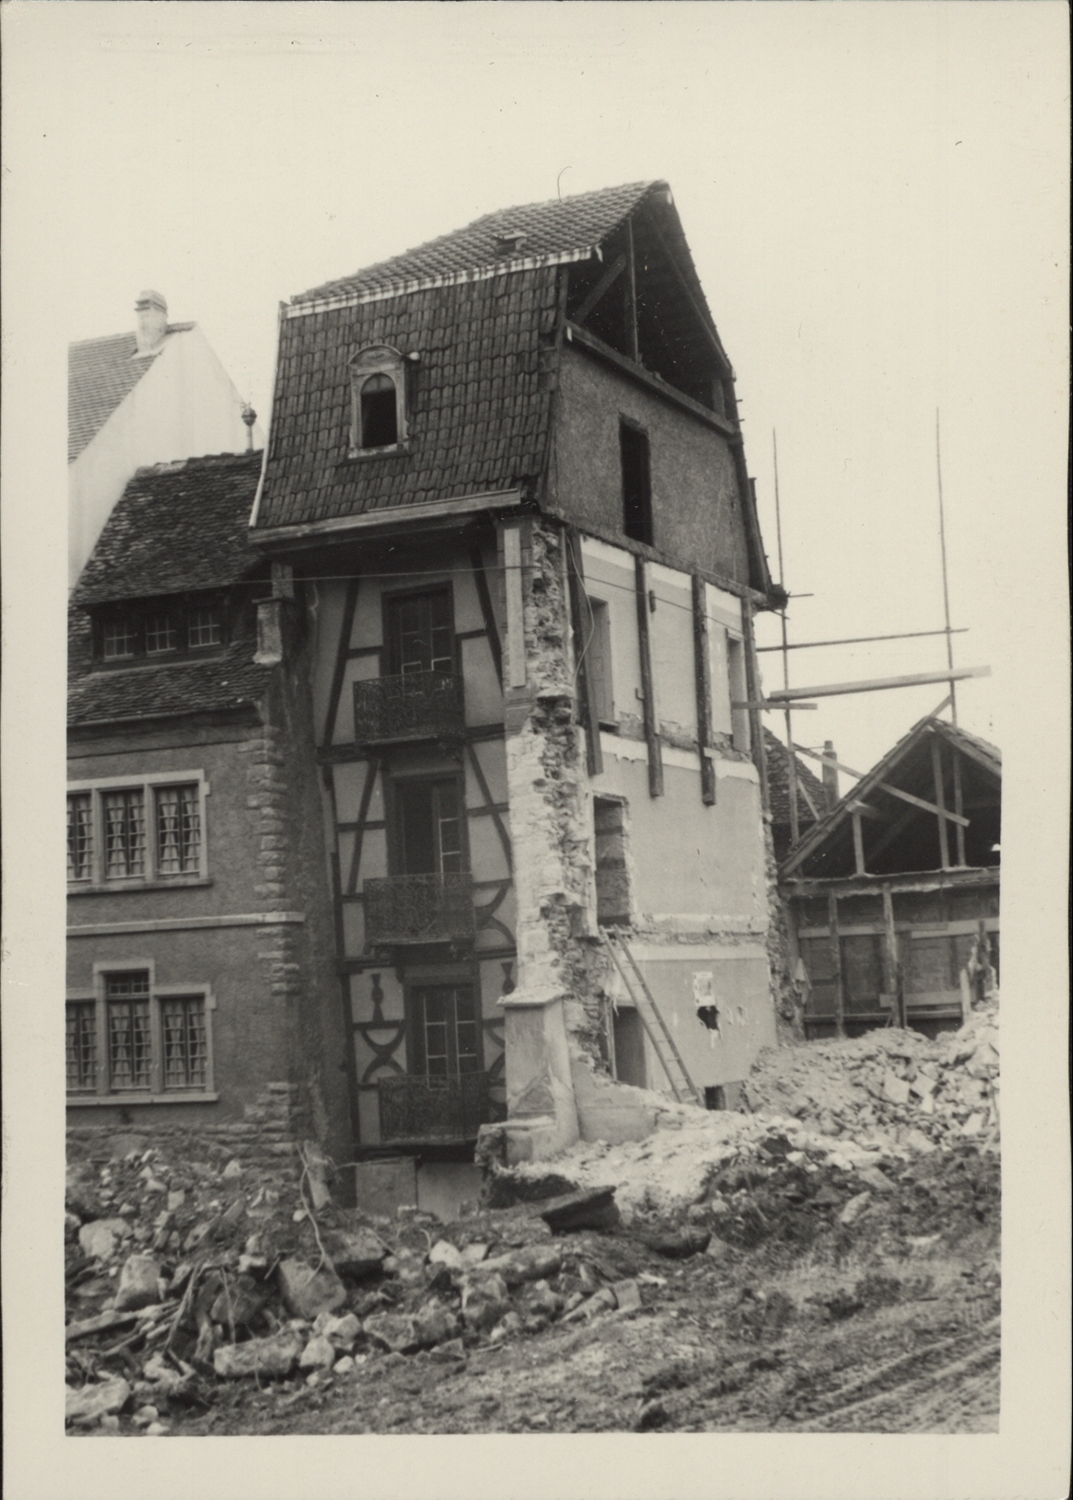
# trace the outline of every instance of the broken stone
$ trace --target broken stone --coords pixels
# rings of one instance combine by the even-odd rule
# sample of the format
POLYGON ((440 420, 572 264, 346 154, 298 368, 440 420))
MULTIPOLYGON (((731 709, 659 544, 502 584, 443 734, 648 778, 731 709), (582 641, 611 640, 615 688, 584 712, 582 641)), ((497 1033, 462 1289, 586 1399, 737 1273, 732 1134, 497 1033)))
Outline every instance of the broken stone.
POLYGON ((356 1362, 352 1356, 348 1354, 338 1359, 332 1367, 333 1374, 340 1375, 349 1375, 357 1368, 356 1362))
POLYGON ((225 1283, 213 1302, 210 1311, 210 1318, 231 1330, 247 1326, 263 1307, 267 1299, 266 1293, 248 1276, 240 1275, 237 1279, 225 1283))
POLYGON ((613 1200, 616 1188, 608 1186, 561 1195, 533 1206, 554 1234, 587 1229, 615 1228, 620 1222, 619 1212, 613 1200))
POLYGON ((563 1321, 570 1322, 586 1320, 604 1311, 615 1309, 617 1304, 614 1292, 606 1286, 590 1297, 582 1301, 564 1316, 563 1321))
POLYGON ((145 1405, 135 1412, 132 1419, 133 1425, 140 1427, 146 1427, 157 1420, 159 1413, 157 1408, 152 1405, 145 1405))
POLYGON ((240 1162, 237 1158, 232 1158, 223 1169, 221 1175, 224 1180, 233 1180, 242 1176, 242 1166, 240 1162))
POLYGON ((868 1189, 851 1198, 846 1204, 838 1216, 840 1224, 848 1226, 858 1219, 871 1199, 871 1193, 868 1189))
POLYGON ((130 1226, 122 1219, 116 1218, 94 1220, 83 1224, 78 1233, 79 1244, 84 1254, 92 1258, 106 1260, 114 1254, 118 1239, 130 1233, 130 1226))
POLYGON ((250 1375, 273 1377, 287 1376, 292 1371, 302 1352, 303 1344, 299 1333, 292 1329, 285 1329, 272 1336, 254 1339, 238 1344, 223 1344, 214 1351, 213 1364, 217 1374, 225 1378, 238 1378, 250 1375))
POLYGON ((490 1336, 492 1340, 497 1341, 521 1331, 523 1324, 522 1318, 515 1310, 511 1309, 505 1313, 501 1319, 493 1329, 490 1336))
POLYGON ((299 1369, 314 1369, 327 1370, 333 1366, 337 1357, 337 1351, 329 1340, 321 1335, 315 1335, 307 1344, 299 1359, 299 1369))
POLYGON ((624 1312, 635 1311, 642 1309, 643 1303, 638 1282, 633 1278, 612 1283, 608 1289, 614 1297, 619 1310, 624 1312))
POLYGON ((562 1249, 554 1245, 534 1245, 515 1250, 484 1262, 481 1268, 482 1273, 493 1272, 501 1276, 508 1287, 530 1280, 536 1280, 555 1274, 561 1269, 563 1258, 562 1249))
POLYGON ((342 1316, 320 1315, 314 1325, 314 1332, 326 1338, 337 1351, 341 1349, 349 1353, 352 1349, 362 1329, 360 1319, 350 1312, 342 1316))
POLYGON ((660 1254, 673 1259, 683 1259, 706 1250, 711 1238, 710 1233, 695 1226, 690 1226, 679 1232, 656 1233, 642 1234, 638 1236, 647 1247, 660 1254))
POLYGON ((935 1150, 934 1143, 921 1131, 915 1128, 911 1128, 904 1133, 903 1143, 908 1149, 918 1154, 926 1154, 935 1150))
POLYGON ((980 1113, 972 1113, 965 1121, 961 1128, 963 1134, 968 1135, 972 1135, 979 1134, 984 1126, 986 1117, 980 1113))
POLYGON ((289 1311, 296 1316, 313 1321, 321 1311, 333 1312, 346 1302, 346 1291, 336 1274, 326 1266, 316 1270, 303 1260, 296 1258, 289 1258, 280 1262, 276 1272, 283 1299, 289 1311))
POLYGON ((152 1256, 135 1254, 130 1256, 124 1264, 121 1272, 115 1300, 115 1311, 134 1310, 158 1302, 160 1297, 160 1285, 159 1266, 152 1256))
POLYGON ((326 1248, 333 1264, 339 1274, 354 1278, 360 1278, 376 1274, 383 1268, 387 1252, 386 1248, 372 1230, 360 1229, 333 1234, 326 1241, 326 1248))
POLYGON ((546 1281, 538 1280, 526 1289, 524 1300, 526 1309, 533 1314, 540 1314, 547 1318, 553 1317, 563 1308, 563 1299, 551 1289, 546 1281))
POLYGON ((475 1267, 483 1263, 487 1256, 489 1247, 485 1242, 475 1241, 461 1248, 460 1252, 462 1259, 463 1266, 468 1269, 475 1267))
POLYGON ((166 1435, 167 1429, 164 1425, 159 1422, 153 1422, 145 1430, 145 1435, 152 1437, 166 1435))
POLYGON ((884 1073, 883 1084, 883 1090, 885 1097, 893 1103, 902 1106, 908 1102, 910 1091, 910 1084, 892 1071, 884 1073))
POLYGON ((446 1308, 436 1303, 431 1303, 419 1310, 413 1320, 419 1344, 423 1347, 430 1347, 447 1341, 456 1336, 459 1330, 459 1319, 446 1308))
POLYGON ((114 1377, 99 1384, 86 1386, 80 1389, 66 1388, 66 1420, 79 1423, 92 1423, 109 1413, 118 1411, 128 1399, 131 1393, 131 1388, 127 1381, 120 1377, 114 1377))
POLYGON ((450 1269, 461 1269, 464 1264, 462 1254, 450 1241, 442 1240, 436 1243, 429 1252, 428 1260, 430 1265, 442 1265, 450 1269))
POLYGON ((429 1359, 438 1362, 448 1363, 454 1361, 464 1361, 466 1357, 464 1345, 461 1338, 456 1338, 432 1348, 429 1354, 429 1359))
POLYGON ((365 1334, 374 1339, 393 1353, 401 1353, 419 1347, 420 1339, 414 1318, 402 1314, 384 1313, 373 1315, 365 1320, 363 1326, 365 1334))
POLYGON ((472 1274, 462 1285, 462 1316, 467 1326, 479 1331, 491 1328, 505 1313, 509 1307, 506 1284, 498 1274, 472 1274))
POLYGON ((857 1174, 860 1180, 876 1191, 883 1193, 889 1193, 894 1191, 895 1184, 878 1167, 870 1166, 859 1170, 857 1174))

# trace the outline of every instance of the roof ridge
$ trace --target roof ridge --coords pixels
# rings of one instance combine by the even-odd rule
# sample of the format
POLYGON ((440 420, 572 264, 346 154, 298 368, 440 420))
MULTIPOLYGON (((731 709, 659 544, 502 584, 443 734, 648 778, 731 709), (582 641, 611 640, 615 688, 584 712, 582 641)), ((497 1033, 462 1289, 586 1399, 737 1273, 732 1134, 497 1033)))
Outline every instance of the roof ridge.
MULTIPOLYGON (((541 251, 526 250, 498 263, 497 269, 508 269, 514 260, 524 265, 535 258, 544 264, 563 259, 604 239, 634 210, 641 199, 656 189, 671 190, 665 179, 652 178, 490 211, 455 229, 349 273, 321 283, 292 297, 289 305, 299 307, 314 301, 356 293, 363 282, 387 292, 396 282, 408 292, 419 289, 425 282, 434 284, 446 275, 457 281, 495 263, 471 253, 464 266, 447 269, 405 270, 405 263, 412 258, 424 260, 449 247, 459 248, 469 235, 498 223, 505 225, 524 216, 576 213, 584 208, 623 200, 621 211, 609 222, 590 227, 588 233, 579 225, 569 252, 562 247, 541 251)), ((526 239, 533 239, 537 227, 519 222, 516 232, 526 239)))

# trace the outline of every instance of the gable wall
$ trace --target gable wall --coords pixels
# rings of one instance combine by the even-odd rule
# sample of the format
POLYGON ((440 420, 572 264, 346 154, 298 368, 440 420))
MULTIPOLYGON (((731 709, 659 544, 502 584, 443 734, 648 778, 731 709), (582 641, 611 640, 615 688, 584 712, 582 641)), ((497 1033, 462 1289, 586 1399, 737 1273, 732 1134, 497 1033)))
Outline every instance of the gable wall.
POLYGON ((619 419, 625 417, 640 425, 649 435, 655 548, 687 568, 700 568, 745 584, 749 583, 746 541, 732 453, 727 439, 697 418, 663 400, 585 352, 567 345, 562 351, 553 461, 548 483, 550 502, 560 513, 582 526, 587 523, 612 537, 623 533, 619 419))

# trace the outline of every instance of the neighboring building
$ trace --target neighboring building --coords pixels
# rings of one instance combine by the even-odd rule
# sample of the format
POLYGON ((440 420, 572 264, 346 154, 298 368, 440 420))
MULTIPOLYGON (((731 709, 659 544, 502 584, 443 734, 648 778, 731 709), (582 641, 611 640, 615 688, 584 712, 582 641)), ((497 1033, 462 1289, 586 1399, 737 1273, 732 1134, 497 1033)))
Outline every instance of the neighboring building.
POLYGON ((68 426, 68 517, 69 587, 73 587, 119 497, 137 469, 150 464, 221 452, 239 452, 263 445, 263 434, 196 323, 168 324, 166 302, 158 292, 146 291, 136 301, 137 329, 131 332, 81 341, 69 345, 68 426))
POLYGON ((74 592, 70 606, 69 685, 67 1093, 68 1125, 75 1140, 93 1140, 123 1130, 209 1139, 226 1149, 276 1165, 305 1137, 343 1160, 350 1145, 345 1080, 338 1063, 345 1045, 336 994, 318 773, 309 750, 306 615, 288 601, 289 581, 248 546, 248 522, 262 455, 252 453, 190 460, 139 470, 116 505, 74 592))
POLYGON ((258 554, 290 565, 311 622, 313 729, 329 812, 338 998, 346 1026, 356 1155, 421 1160, 424 1180, 465 1180, 479 1126, 504 1115, 509 1157, 545 1156, 577 1138, 644 1133, 652 1117, 609 1077, 665 1090, 666 1080, 600 940, 602 926, 622 925, 690 1071, 709 1104, 725 1103, 776 1032, 769 957, 771 898, 762 808, 763 763, 752 616, 785 598, 768 577, 737 416, 733 373, 714 326, 667 185, 654 181, 501 212, 387 262, 299 296, 282 308, 272 427, 250 533, 258 554))
POLYGON ((788 910, 807 998, 804 1024, 809 1035, 851 1034, 893 1022, 929 1032, 956 1027, 982 984, 989 983, 998 970, 1001 788, 1001 755, 997 749, 967 731, 936 717, 922 719, 791 851, 780 866, 779 888, 788 910))
MULTIPOLYGON (((766 756, 768 794, 775 859, 780 862, 785 858, 793 842, 790 809, 791 802, 786 747, 770 730, 765 728, 764 733, 766 756)), ((822 818, 837 799, 837 790, 832 798, 827 787, 797 754, 794 759, 798 809, 798 839, 802 838, 822 818)))

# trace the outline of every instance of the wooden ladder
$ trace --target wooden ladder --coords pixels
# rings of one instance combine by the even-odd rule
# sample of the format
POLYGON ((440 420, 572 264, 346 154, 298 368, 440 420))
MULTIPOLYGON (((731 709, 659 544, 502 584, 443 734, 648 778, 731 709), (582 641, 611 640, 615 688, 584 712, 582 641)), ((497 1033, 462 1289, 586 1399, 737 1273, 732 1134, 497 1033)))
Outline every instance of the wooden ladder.
POLYGON ((695 1102, 703 1108, 705 1100, 691 1078, 652 993, 630 949, 623 928, 601 928, 601 937, 621 978, 665 1073, 676 1102, 695 1102), (632 970, 632 981, 626 965, 632 970))

